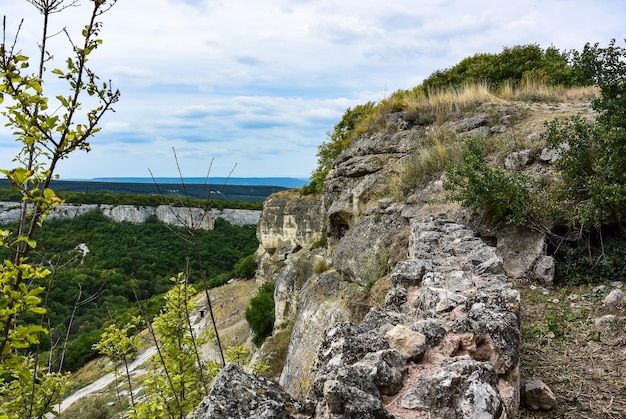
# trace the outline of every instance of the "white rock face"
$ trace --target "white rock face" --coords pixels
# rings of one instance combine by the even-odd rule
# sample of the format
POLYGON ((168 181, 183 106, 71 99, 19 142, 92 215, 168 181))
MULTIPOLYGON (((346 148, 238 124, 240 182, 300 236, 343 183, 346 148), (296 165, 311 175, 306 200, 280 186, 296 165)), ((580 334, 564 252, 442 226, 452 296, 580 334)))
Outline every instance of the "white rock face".
MULTIPOLYGON (((213 209, 207 211, 201 208, 174 207, 167 205, 152 207, 125 205, 116 206, 103 204, 61 204, 54 208, 48 218, 72 218, 96 210, 102 211, 103 215, 117 222, 144 223, 150 216, 156 216, 158 220, 166 224, 183 227, 192 226, 196 229, 212 230, 216 219, 223 219, 234 225, 242 226, 249 225, 257 225, 262 211, 230 209, 219 210, 213 209)), ((16 221, 19 219, 21 204, 13 202, 0 202, 0 224, 16 221)))
POLYGON ((229 209, 222 210, 211 210, 211 216, 215 219, 222 219, 228 222, 233 225, 243 226, 248 225, 257 225, 260 219, 261 211, 255 210, 229 209))
POLYGON ((257 228, 257 235, 262 251, 268 255, 278 259, 285 259, 288 255, 314 241, 323 237, 324 213, 321 199, 311 196, 302 196, 296 195, 292 196, 293 192, 287 191, 272 195, 265 201, 263 213, 257 228))
POLYGON ((20 210, 20 203, 8 202, 0 202, 0 223, 4 224, 10 222, 17 220, 19 218, 20 210))

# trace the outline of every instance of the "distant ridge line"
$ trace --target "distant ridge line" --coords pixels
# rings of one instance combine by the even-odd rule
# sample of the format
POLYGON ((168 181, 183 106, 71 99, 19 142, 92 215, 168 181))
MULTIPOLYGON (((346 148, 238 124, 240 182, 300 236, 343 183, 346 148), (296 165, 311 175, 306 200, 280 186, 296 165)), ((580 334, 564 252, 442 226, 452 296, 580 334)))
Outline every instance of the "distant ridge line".
MULTIPOLYGON (((262 186, 277 186, 289 188, 299 188, 309 183, 308 179, 301 178, 281 177, 258 177, 242 178, 233 177, 229 178, 223 177, 211 177, 207 178, 201 177, 185 177, 184 182, 190 184, 206 184, 220 185, 224 184, 229 185, 262 186)), ((149 183, 170 184, 181 184, 181 179, 177 177, 158 177, 154 178, 148 177, 100 177, 91 179, 70 179, 73 180, 80 180, 96 182, 135 183, 149 183)))

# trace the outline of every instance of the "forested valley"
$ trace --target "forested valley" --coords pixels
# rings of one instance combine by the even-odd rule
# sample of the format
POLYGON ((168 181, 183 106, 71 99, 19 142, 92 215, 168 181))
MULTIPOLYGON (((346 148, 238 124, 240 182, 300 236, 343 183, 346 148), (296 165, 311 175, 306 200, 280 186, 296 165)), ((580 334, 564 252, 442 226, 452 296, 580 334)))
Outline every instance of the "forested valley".
MULTIPOLYGON (((47 220, 45 229, 38 230, 35 237, 37 245, 30 257, 33 263, 40 264, 51 271, 42 298, 47 311, 43 321, 50 333, 42 336, 39 356, 44 361, 52 360, 52 370, 73 371, 99 354, 91 346, 99 340, 104 327, 110 324, 123 324, 133 316, 139 315, 151 317, 159 312, 163 304, 162 295, 172 287, 170 278, 181 272, 188 272, 189 281, 202 289, 204 281, 210 287, 221 285, 234 276, 246 276, 249 270, 254 269, 252 255, 258 246, 254 226, 237 227, 218 219, 213 230, 190 231, 165 225, 154 218, 143 224, 117 223, 105 217, 98 210, 70 220, 47 220)), ((20 318, 24 324, 41 323, 40 316, 31 315, 20 318)), ((0 256, 4 261, 10 257, 8 248, 0 248, 0 256)), ((17 224, 1 227, 16 232, 17 224)))

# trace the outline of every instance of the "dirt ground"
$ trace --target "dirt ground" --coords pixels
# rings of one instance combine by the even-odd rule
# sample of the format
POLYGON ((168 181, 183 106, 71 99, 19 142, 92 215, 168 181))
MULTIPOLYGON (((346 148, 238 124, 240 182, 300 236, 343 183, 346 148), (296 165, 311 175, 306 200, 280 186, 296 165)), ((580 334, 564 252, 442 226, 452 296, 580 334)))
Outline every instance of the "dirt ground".
POLYGON ((549 386, 557 398, 556 408, 546 412, 530 411, 520 407, 519 418, 626 418, 626 309, 604 306, 603 300, 614 287, 610 285, 555 288, 545 288, 527 283, 519 283, 515 286, 522 294, 521 384, 534 377, 541 380, 549 386), (616 317, 602 317, 609 315, 616 317))

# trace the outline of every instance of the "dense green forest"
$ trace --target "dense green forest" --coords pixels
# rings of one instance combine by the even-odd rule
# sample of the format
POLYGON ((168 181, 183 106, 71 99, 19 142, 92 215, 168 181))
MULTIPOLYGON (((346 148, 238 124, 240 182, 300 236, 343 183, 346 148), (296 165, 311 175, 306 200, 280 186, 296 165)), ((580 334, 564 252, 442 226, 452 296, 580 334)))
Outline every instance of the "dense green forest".
MULTIPOLYGON (((58 368, 64 340, 69 326, 69 342, 62 366, 64 370, 76 369, 97 355, 91 346, 98 341, 103 326, 113 321, 123 323, 133 315, 140 314, 135 295, 151 314, 156 314, 162 305, 161 295, 172 287, 169 278, 188 269, 190 280, 202 288, 201 266, 196 262, 202 259, 202 267, 209 286, 220 285, 230 278, 233 270, 248 262, 258 245, 255 235, 255 226, 238 227, 217 219, 214 231, 194 231, 195 239, 184 229, 167 226, 154 218, 143 224, 117 223, 106 218, 97 210, 71 220, 47 220, 45 229, 37 231, 37 247, 31 255, 33 263, 40 263, 52 271, 45 296, 50 334, 42 337, 42 350, 54 350, 55 367, 58 368), (73 320, 69 323, 76 303, 76 309, 73 320), (87 253, 80 249, 89 249, 87 253)), ((0 255, 3 260, 9 257, 8 250, 2 247, 0 255)), ((39 322, 39 319, 23 318, 25 322, 39 322)), ((5 225, 6 229, 15 231, 16 225, 5 225)))

